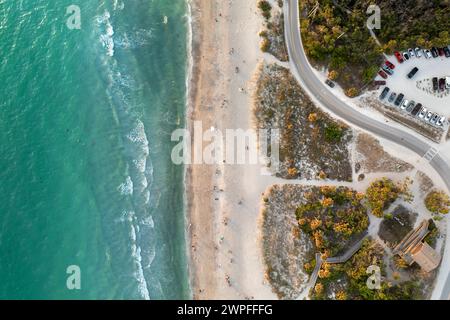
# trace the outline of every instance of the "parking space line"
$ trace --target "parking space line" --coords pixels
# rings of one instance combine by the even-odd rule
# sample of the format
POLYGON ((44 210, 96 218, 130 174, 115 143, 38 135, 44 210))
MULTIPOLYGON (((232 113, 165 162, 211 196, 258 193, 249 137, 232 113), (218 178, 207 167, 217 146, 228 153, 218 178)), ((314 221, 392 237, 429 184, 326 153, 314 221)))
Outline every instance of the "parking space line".
POLYGON ((431 162, 433 159, 439 152, 440 151, 433 147, 432 147, 424 154, 423 158, 427 160, 429 162, 431 162))

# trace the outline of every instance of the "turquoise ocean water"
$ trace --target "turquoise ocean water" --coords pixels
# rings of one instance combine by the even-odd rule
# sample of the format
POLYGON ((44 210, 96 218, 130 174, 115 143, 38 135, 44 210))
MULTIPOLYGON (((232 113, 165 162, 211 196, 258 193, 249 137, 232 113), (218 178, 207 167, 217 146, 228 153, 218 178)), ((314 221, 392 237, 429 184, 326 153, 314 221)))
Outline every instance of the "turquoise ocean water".
POLYGON ((172 164, 170 134, 175 129, 184 126, 189 25, 186 0, 0 0, 0 298, 27 299, 164 299, 189 298, 183 212, 183 168, 172 164), (75 264, 81 269, 81 290, 68 290, 66 286, 66 268, 75 264), (81 8, 81 30, 71 30, 66 27, 66 8, 73 4, 81 8))

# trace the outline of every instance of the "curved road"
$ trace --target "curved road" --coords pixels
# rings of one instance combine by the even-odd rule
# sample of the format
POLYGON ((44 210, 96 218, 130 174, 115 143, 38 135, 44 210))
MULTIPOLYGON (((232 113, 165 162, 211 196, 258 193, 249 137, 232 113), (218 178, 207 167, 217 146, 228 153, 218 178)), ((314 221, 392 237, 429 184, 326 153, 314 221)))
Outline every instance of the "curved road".
MULTIPOLYGON (((285 25, 285 35, 290 61, 291 71, 299 82, 309 95, 319 100, 322 106, 341 118, 353 125, 368 131, 378 136, 391 141, 407 148, 413 151, 422 157, 431 149, 430 145, 415 136, 396 128, 389 126, 384 123, 373 119, 367 116, 348 105, 333 94, 322 81, 317 78, 306 56, 304 51, 300 33, 299 12, 298 0, 286 0, 284 5, 285 25)), ((450 167, 446 161, 437 153, 436 156, 429 162, 441 177, 450 191, 450 167)), ((440 298, 448 300, 450 292, 450 278, 448 275, 440 298)), ((448 258, 445 254, 443 258, 448 258)), ((447 241, 446 246, 450 244, 447 241)))

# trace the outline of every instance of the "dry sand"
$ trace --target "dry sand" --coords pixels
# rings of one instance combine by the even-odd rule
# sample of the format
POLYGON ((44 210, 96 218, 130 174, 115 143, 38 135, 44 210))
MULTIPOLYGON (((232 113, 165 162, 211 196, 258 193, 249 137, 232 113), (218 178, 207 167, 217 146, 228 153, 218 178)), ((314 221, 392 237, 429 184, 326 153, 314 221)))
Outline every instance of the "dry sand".
MULTIPOLYGON (((265 280, 259 229, 261 195, 270 184, 278 182, 276 178, 261 175, 261 165, 202 165, 189 165, 186 176, 190 246, 190 272, 193 295, 194 299, 272 299, 277 298, 265 280)), ((253 77, 263 56, 259 49, 259 32, 262 28, 263 21, 256 7, 257 1, 227 0, 223 1, 201 0, 191 0, 193 31, 193 68, 189 101, 188 126, 192 131, 193 120, 202 120, 203 130, 215 127, 225 132, 225 129, 245 129, 253 128, 252 104, 252 95, 254 84, 253 77)))
MULTIPOLYGON (((261 165, 188 165, 186 180, 186 191, 188 206, 188 234, 190 241, 190 276, 194 299, 277 299, 265 277, 265 268, 262 257, 260 226, 261 195, 273 184, 314 184, 314 181, 287 181, 270 176, 261 175, 261 165)), ((201 120, 204 130, 213 127, 225 131, 225 129, 253 129, 252 98, 255 84, 253 78, 262 60, 274 63, 275 58, 260 51, 258 34, 263 27, 263 20, 257 8, 257 1, 231 0, 191 0, 193 35, 193 70, 190 85, 188 119, 188 127, 192 131, 193 120, 201 120), (236 66, 240 70, 236 74, 236 66)), ((398 155, 402 159, 421 167, 419 159, 408 150, 381 139, 382 144, 389 153, 398 155)), ((408 172, 402 173, 374 173, 366 175, 366 179, 359 183, 338 183, 363 191, 371 181, 382 176, 399 179, 408 176, 408 172)), ((318 181, 316 185, 333 184, 329 181, 318 181)))

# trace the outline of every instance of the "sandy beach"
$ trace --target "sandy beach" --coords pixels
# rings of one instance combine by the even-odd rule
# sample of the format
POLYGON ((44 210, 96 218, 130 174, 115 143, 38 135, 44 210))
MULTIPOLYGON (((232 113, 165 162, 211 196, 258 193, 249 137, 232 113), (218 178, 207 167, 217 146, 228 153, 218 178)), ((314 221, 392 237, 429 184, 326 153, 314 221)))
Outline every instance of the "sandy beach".
MULTIPOLYGON (((265 278, 259 238, 259 212, 261 195, 270 184, 277 181, 273 177, 261 175, 260 165, 212 165, 200 164, 188 166, 186 181, 187 188, 188 234, 190 241, 190 277, 194 299, 272 299, 276 298, 265 278)), ((213 127, 225 131, 225 129, 246 129, 253 128, 252 113, 252 95, 254 84, 253 78, 263 55, 259 48, 259 33, 263 23, 254 1, 226 1, 192 0, 191 4, 193 35, 193 67, 190 85, 188 120, 188 127, 193 133, 193 121, 202 121, 203 131, 213 127)))

